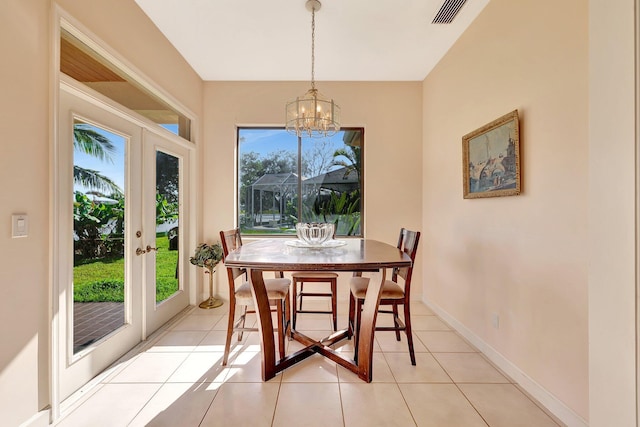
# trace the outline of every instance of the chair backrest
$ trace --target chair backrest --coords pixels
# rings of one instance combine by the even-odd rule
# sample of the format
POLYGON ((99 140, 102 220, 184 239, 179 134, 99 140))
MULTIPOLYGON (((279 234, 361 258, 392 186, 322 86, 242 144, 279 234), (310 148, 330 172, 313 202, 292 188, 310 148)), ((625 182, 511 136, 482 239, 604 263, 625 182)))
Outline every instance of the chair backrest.
MULTIPOLYGON (((231 230, 224 231, 220 231, 220 236, 223 252, 223 262, 230 252, 242 246, 242 241, 239 227, 231 230)), ((246 272, 244 269, 226 267, 229 279, 229 284, 233 295, 235 286, 235 279, 246 272)))
MULTIPOLYGON (((220 231, 220 235, 223 251, 223 260, 227 258, 225 257, 232 251, 242 246, 242 241, 239 227, 228 231, 220 231)), ((231 290, 234 291, 235 287, 235 279, 241 275, 245 275, 245 280, 248 280, 246 269, 232 268, 227 268, 231 290)), ((276 278, 283 278, 284 276, 282 270, 274 272, 276 278)))
POLYGON ((408 254, 412 261, 411 267, 401 268, 393 270, 392 281, 397 282, 398 275, 404 279, 405 298, 409 299, 410 288, 412 273, 420 237, 420 232, 408 230, 404 228, 401 228, 398 241, 397 248, 408 254))

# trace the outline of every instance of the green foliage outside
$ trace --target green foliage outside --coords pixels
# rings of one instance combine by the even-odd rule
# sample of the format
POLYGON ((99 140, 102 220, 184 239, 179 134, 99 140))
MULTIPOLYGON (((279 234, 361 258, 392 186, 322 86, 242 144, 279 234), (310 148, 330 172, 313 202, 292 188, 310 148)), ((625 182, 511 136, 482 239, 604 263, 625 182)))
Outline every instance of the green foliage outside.
MULTIPOLYGON (((124 258, 116 259, 93 259, 84 261, 74 267, 74 302, 124 302, 124 258)), ((175 277, 178 255, 178 251, 168 251, 169 241, 165 233, 158 233, 156 239, 158 250, 155 254, 156 258, 156 303, 165 300, 178 290, 178 281, 175 277)))
POLYGON ((309 219, 310 222, 333 222, 335 226, 335 235, 344 235, 348 236, 356 234, 359 230, 361 221, 360 210, 360 191, 356 190, 348 194, 344 192, 339 195, 333 190, 328 198, 318 198, 314 200, 313 206, 309 207, 303 205, 304 213, 304 217, 309 219))
MULTIPOLYGON (((124 244, 124 224, 125 204, 124 197, 113 195, 115 203, 96 202, 84 193, 76 191, 73 209, 75 238, 74 243, 74 258, 76 263, 99 258, 111 258, 123 256, 124 244)), ((178 219, 178 202, 168 202, 167 197, 156 193, 156 220, 157 226, 178 219)))
POLYGON ((97 203, 84 193, 76 191, 74 195, 74 202, 73 209, 75 237, 74 242, 74 259, 76 263, 82 260, 101 258, 115 258, 123 256, 124 243, 123 239, 125 203, 123 197, 114 195, 116 203, 97 203))

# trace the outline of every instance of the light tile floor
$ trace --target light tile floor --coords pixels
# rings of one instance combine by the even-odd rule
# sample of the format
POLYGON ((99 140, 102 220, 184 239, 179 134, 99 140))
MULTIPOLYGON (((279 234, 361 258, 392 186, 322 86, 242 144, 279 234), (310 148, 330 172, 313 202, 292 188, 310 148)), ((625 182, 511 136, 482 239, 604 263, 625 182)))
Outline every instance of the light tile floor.
MULTIPOLYGON (((257 333, 246 333, 241 343, 235 342, 228 367, 221 366, 227 320, 224 307, 212 310, 193 309, 181 318, 169 324, 143 347, 141 351, 116 367, 71 407, 57 425, 65 427, 82 426, 323 426, 450 426, 454 427, 481 426, 501 427, 526 426, 544 427, 561 425, 482 355, 420 302, 412 305, 417 366, 411 366, 404 334, 399 344, 392 332, 377 332, 374 359, 374 378, 371 384, 364 383, 350 372, 317 354, 265 383, 261 381, 260 351, 257 333)), ((300 314, 297 327, 301 331, 316 338, 329 335, 330 315, 300 314)), ((346 325, 347 305, 339 305, 339 327, 346 325)), ((338 350, 352 354, 352 341, 347 341, 338 350)), ((288 353, 300 349, 300 343, 288 342, 288 353)), ((385 315, 379 315, 378 324, 391 322, 385 315)), ((304 301, 322 306, 324 301, 304 301)))

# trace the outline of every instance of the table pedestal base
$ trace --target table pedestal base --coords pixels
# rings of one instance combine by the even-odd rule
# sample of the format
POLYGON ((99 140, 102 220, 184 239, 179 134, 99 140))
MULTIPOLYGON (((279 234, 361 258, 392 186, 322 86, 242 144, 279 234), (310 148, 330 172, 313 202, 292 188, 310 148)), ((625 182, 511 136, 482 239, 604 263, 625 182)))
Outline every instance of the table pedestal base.
POLYGON ((277 361, 271 314, 262 272, 253 268, 250 272, 252 290, 258 323, 258 327, 261 338, 262 374, 263 381, 268 381, 281 371, 300 362, 314 354, 320 354, 356 374, 361 379, 367 382, 372 382, 373 345, 374 341, 375 325, 382 287, 386 274, 385 269, 371 277, 364 304, 361 318, 360 333, 358 341, 357 360, 347 358, 329 346, 349 337, 349 330, 342 330, 334 333, 329 336, 318 341, 296 331, 291 330, 291 337, 307 347, 277 361))

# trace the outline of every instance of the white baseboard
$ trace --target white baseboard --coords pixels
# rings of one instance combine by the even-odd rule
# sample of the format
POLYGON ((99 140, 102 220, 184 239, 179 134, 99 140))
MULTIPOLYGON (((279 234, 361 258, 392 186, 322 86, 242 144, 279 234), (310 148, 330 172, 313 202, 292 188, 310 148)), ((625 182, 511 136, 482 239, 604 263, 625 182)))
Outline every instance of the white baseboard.
POLYGON ((571 409, 551 393, 531 378, 519 368, 456 319, 450 315, 440 307, 428 301, 424 301, 425 304, 479 350, 493 363, 513 379, 518 385, 535 399, 557 418, 569 427, 588 427, 588 423, 571 409))
POLYGON ((49 421, 50 421, 50 409, 45 409, 40 411, 33 416, 29 419, 20 425, 20 427, 46 427, 50 425, 49 421))

